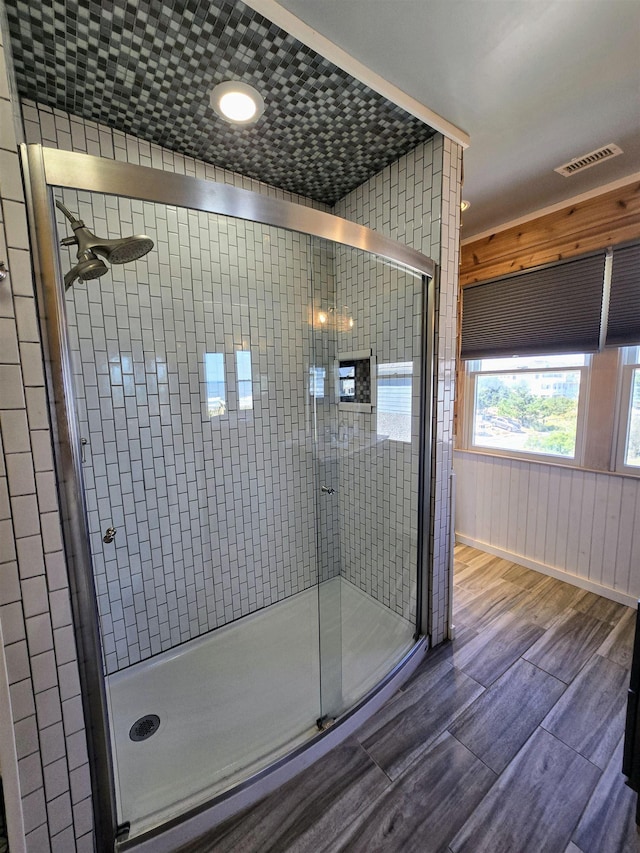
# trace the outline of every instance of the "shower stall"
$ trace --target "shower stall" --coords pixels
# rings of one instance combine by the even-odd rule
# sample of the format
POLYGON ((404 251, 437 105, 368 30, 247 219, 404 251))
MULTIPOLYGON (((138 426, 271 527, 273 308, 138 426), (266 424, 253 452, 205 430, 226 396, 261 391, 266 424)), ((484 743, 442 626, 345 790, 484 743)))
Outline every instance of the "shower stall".
POLYGON ((98 821, 105 849, 151 845, 159 851, 168 828, 190 820, 196 829, 267 791, 361 723, 420 661, 428 636, 430 428, 434 262, 366 228, 317 210, 226 185, 33 145, 23 149, 40 300, 49 350, 48 372, 61 492, 98 821))

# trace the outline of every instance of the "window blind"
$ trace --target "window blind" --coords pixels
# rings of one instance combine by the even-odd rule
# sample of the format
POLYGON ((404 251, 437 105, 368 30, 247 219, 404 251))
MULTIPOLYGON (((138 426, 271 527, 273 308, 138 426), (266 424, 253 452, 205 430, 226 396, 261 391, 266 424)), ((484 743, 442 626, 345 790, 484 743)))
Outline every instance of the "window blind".
POLYGON ((629 246, 613 249, 613 255, 610 298, 606 342, 606 346, 640 345, 640 243, 629 246))
POLYGON ((463 291, 461 358, 468 359, 515 355, 590 352, 598 349, 602 299, 605 251, 599 253, 465 287, 463 291))

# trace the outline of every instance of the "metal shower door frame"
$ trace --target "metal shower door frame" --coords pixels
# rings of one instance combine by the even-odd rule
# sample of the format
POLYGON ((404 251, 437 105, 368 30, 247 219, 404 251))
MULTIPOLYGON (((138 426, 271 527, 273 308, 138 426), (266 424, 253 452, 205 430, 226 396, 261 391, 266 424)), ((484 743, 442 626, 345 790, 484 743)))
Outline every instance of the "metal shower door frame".
MULTIPOLYGON (((53 188, 58 187, 119 196, 225 215, 299 232, 369 252, 420 273, 424 283, 422 393, 420 447, 419 533, 416 644, 396 667, 331 728, 242 784, 160 828, 159 833, 188 821, 202 832, 202 819, 213 813, 224 815, 235 801, 249 805, 310 762, 304 756, 295 770, 297 758, 314 751, 317 758, 346 737, 381 705, 418 664, 428 644, 430 601, 429 509, 433 399, 434 329, 436 266, 432 259, 369 228, 319 210, 228 185, 98 157, 34 145, 19 146, 25 185, 38 308, 43 342, 58 485, 89 752, 97 846, 101 850, 112 850, 123 827, 118 827, 114 773, 96 593, 89 542, 79 430, 73 402, 75 396, 67 330, 62 271, 57 247, 53 188), (257 794, 248 789, 266 782, 257 794)), ((146 839, 154 851, 165 849, 155 831, 146 839)), ((144 850, 146 836, 116 845, 122 850, 140 843, 144 850)))

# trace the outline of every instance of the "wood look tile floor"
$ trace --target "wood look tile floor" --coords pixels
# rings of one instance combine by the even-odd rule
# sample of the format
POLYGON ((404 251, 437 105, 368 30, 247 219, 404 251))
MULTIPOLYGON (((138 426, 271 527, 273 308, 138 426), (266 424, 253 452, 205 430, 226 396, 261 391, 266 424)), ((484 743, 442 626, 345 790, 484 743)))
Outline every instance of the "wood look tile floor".
POLYGON ((342 851, 416 853, 639 853, 640 845, 635 823, 635 794, 625 786, 621 770, 622 740, 635 620, 634 610, 466 546, 456 546, 454 616, 456 639, 431 651, 411 679, 357 734, 257 805, 180 849, 180 853, 330 853, 342 851))

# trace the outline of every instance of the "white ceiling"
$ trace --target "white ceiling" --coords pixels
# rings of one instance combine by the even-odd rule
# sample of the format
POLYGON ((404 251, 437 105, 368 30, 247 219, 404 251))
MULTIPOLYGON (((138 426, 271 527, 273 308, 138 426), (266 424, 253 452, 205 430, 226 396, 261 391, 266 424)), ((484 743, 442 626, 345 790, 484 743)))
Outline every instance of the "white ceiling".
POLYGON ((640 171, 640 0, 278 0, 281 5, 380 76, 470 135, 471 143, 464 156, 464 196, 472 205, 463 218, 463 239, 631 175, 640 171), (552 171, 556 166, 611 142, 620 146, 625 154, 566 179, 552 171))

